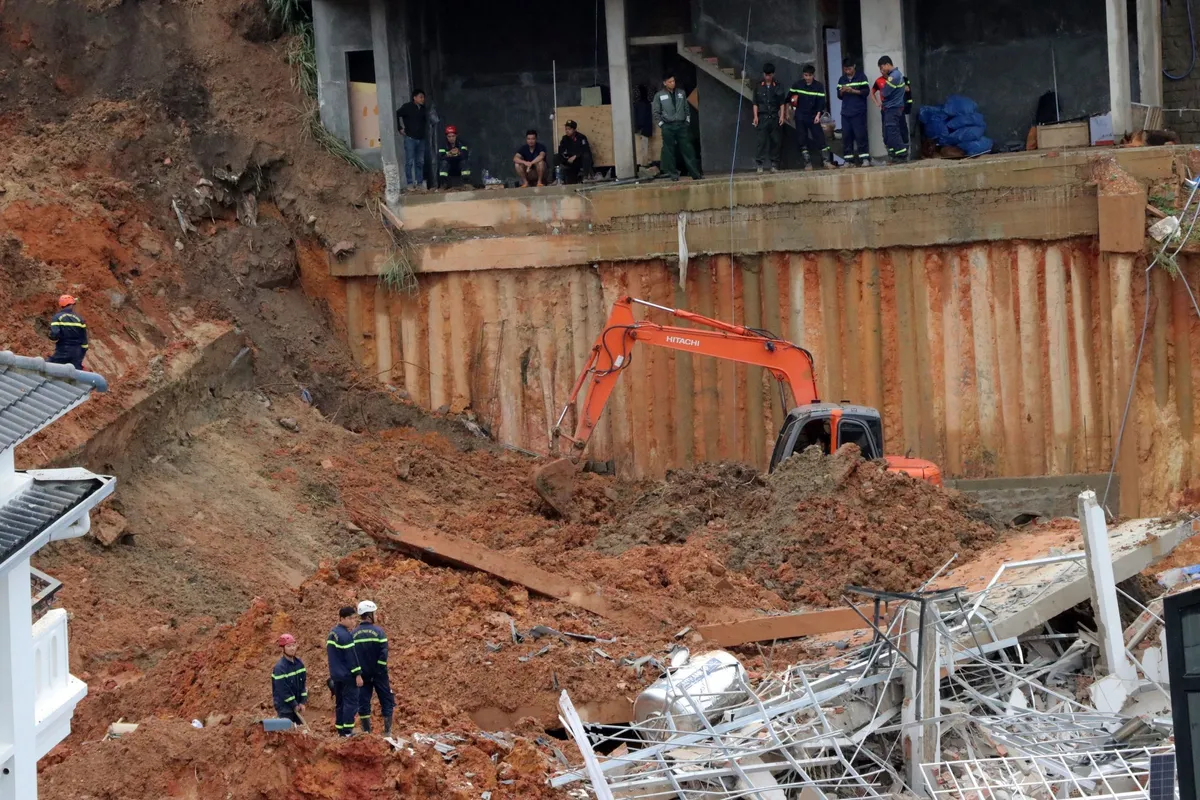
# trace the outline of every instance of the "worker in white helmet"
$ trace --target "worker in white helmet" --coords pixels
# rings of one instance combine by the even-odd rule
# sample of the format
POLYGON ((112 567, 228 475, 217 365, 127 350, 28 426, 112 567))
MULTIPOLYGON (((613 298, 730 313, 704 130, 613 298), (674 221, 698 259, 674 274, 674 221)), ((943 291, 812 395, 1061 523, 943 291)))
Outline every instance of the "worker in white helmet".
POLYGON ((359 603, 357 609, 360 622, 354 633, 355 651, 362 669, 362 683, 359 689, 358 715, 363 731, 369 733, 371 729, 371 701, 373 692, 378 694, 384 727, 384 736, 390 736, 393 720, 394 696, 390 686, 388 670, 388 640, 385 632, 375 621, 378 608, 374 602, 365 599, 359 603))

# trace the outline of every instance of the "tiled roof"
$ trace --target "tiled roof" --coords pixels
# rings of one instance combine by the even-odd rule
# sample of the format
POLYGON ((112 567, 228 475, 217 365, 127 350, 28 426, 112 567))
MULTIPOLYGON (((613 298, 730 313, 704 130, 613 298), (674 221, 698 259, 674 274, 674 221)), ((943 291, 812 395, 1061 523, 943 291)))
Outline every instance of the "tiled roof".
POLYGON ((13 447, 36 433, 58 417, 83 401, 94 390, 107 391, 107 384, 101 375, 74 369, 71 365, 50 364, 42 359, 19 356, 4 350, 0 355, 0 452, 13 447))
POLYGON ((49 526, 72 510, 105 484, 101 479, 61 480, 47 481, 35 480, 29 487, 0 507, 0 564, 18 552, 45 531, 49 526))

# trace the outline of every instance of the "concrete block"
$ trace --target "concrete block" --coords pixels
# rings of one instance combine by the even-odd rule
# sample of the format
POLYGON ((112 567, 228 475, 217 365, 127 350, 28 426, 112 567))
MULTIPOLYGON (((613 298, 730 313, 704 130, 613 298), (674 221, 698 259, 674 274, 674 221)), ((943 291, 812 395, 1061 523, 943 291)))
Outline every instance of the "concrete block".
POLYGON ((1145 217, 1146 193, 1144 189, 1135 193, 1121 194, 1113 194, 1101 193, 1098 197, 1099 223, 1099 241, 1101 251, 1117 253, 1137 253, 1143 251, 1145 239, 1145 217))

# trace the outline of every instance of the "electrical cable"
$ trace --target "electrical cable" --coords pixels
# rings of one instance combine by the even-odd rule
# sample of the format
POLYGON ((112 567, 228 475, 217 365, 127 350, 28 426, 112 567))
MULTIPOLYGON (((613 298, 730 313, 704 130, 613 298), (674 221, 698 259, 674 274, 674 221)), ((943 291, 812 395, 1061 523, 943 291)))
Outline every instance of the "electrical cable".
MULTIPOLYGON (((1151 289, 1150 272, 1158 263, 1170 243, 1169 236, 1144 272, 1145 286, 1145 306, 1141 333, 1129 387, 1120 424, 1114 446, 1113 455, 1108 474, 1101 506, 1107 508, 1107 501, 1116 468, 1137 382, 1137 375, 1143 355, 1148 325, 1151 301, 1151 289)), ((1182 236, 1180 245, 1172 254, 1172 259, 1180 252, 1190 236, 1200 215, 1200 205, 1198 203, 1186 236, 1182 236)), ((1180 215, 1181 218, 1186 214, 1196 196, 1200 181, 1193 183, 1190 195, 1180 215)), ((1200 317, 1200 309, 1193 296, 1193 304, 1200 317)), ((1187 292, 1192 296, 1190 285, 1187 292)))
MULTIPOLYGON (((1194 23, 1191 5, 1191 0, 1185 0, 1187 14, 1189 33, 1189 38, 1191 46, 1191 54, 1189 66, 1184 73, 1177 75, 1173 75, 1164 67, 1162 71, 1164 76, 1170 80, 1177 81, 1182 80, 1190 76, 1194 70, 1197 62, 1197 48, 1194 23)), ((1168 4, 1167 0, 1162 0, 1161 9, 1161 16, 1165 18, 1168 4)))

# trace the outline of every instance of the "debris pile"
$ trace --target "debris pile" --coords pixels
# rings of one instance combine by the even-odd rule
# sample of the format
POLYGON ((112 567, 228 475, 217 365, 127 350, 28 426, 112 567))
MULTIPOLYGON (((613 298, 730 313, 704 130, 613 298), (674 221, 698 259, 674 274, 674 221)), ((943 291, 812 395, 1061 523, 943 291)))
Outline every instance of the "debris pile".
POLYGON ((726 562, 731 568, 754 575, 761 584, 792 603, 840 604, 842 588, 848 583, 898 590, 910 587, 913 575, 929 574, 954 554, 983 548, 1001 535, 984 510, 966 497, 886 470, 883 464, 862 460, 857 448, 849 444, 830 457, 814 447, 784 462, 774 473, 764 476, 740 464, 703 464, 669 473, 665 482, 642 495, 601 532, 594 545, 603 552, 619 553, 634 545, 678 544, 694 536, 711 535, 729 550, 726 562))
POLYGON ((1094 514, 1087 525, 1089 556, 1074 553, 1007 565, 983 591, 969 595, 963 587, 931 588, 937 576, 907 593, 848 586, 847 593, 873 602, 869 638, 853 648, 831 649, 825 658, 753 675, 731 653, 705 652, 668 670, 636 700, 634 721, 626 729, 583 732, 568 692, 560 697, 560 714, 579 747, 583 767, 560 771, 550 782, 556 788, 585 786, 596 798, 845 798, 917 795, 960 798, 1146 797, 1151 773, 1174 768, 1169 690, 1161 645, 1162 620, 1153 602, 1126 629, 1106 638, 1118 606, 1113 563, 1119 575, 1139 556, 1194 534, 1193 524, 1126 524, 1109 535, 1094 514), (1038 602, 1059 613, 1069 610, 1079 582, 1099 587, 1095 621, 1077 619, 1075 629, 1041 620, 1016 635, 1004 634, 1038 602), (1015 575, 1025 570, 1052 577, 1034 593, 1015 575), (1108 675, 1098 676, 1099 663, 1109 663, 1108 675), (1069 571, 1087 559, 1088 569, 1069 571))

